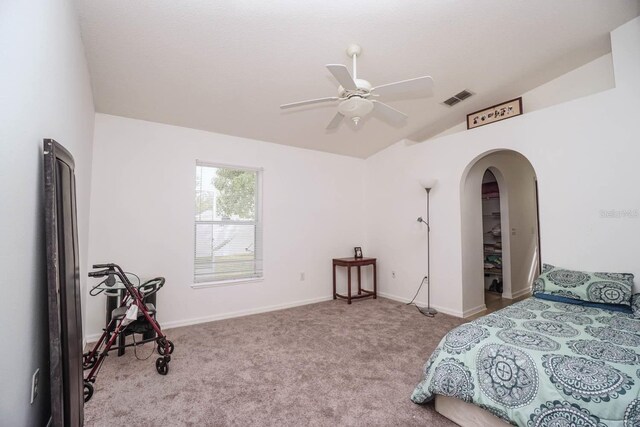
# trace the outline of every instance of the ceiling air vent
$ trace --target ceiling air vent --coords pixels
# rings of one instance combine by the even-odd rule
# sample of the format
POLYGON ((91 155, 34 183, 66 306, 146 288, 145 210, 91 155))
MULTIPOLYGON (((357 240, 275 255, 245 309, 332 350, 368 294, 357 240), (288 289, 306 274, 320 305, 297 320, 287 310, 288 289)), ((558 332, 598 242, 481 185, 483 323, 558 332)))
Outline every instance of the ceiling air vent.
POLYGON ((459 99, 461 101, 473 95, 472 93, 466 90, 464 90, 455 95, 455 98, 459 99))
POLYGON ((452 97, 444 101, 442 102, 450 107, 460 102, 460 99, 459 99, 455 97, 452 97))
POLYGON ((468 90, 464 90, 446 100, 442 103, 450 107, 468 98, 474 94, 468 90))

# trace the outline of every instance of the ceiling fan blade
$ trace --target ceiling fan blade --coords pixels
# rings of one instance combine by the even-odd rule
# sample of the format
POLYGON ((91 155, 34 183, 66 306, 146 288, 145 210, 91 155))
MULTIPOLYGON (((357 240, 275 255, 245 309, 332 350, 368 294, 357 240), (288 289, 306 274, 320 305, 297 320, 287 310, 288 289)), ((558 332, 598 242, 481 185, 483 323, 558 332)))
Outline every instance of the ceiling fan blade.
POLYGON ((346 66, 339 64, 329 64, 325 66, 332 74, 343 88, 347 90, 356 90, 357 87, 346 66))
POLYGON ((393 123, 399 123, 408 118, 407 115, 395 109, 388 105, 378 101, 372 100, 374 104, 374 111, 376 112, 385 119, 393 123))
POLYGON ((339 126, 345 116, 342 113, 338 112, 336 114, 326 127, 327 130, 335 129, 339 126))
POLYGON ((324 97, 326 98, 321 98, 291 103, 280 105, 280 109, 285 109, 295 107, 306 105, 331 101, 336 101, 340 99, 339 97, 324 97))
POLYGON ((434 83, 432 78, 429 76, 425 76, 416 78, 392 83, 379 86, 373 88, 372 92, 382 96, 383 95, 393 95, 402 94, 410 92, 423 92, 425 96, 432 96, 434 83))

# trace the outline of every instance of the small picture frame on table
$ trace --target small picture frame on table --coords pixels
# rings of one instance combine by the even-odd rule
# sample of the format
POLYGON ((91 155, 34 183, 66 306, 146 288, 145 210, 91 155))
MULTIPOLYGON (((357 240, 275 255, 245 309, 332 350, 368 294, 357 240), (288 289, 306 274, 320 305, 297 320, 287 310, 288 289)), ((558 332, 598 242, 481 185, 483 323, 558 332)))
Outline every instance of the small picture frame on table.
POLYGON ((361 247, 354 247, 354 258, 363 258, 362 249, 361 247))

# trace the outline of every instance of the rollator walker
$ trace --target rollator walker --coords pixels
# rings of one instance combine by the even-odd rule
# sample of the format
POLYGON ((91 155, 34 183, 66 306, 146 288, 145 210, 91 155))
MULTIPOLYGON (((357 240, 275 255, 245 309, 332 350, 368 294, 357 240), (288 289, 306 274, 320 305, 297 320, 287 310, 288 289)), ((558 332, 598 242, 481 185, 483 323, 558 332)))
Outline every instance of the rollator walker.
MULTIPOLYGON (((125 288, 125 292, 119 307, 112 311, 110 321, 93 349, 83 354, 83 370, 90 370, 88 375, 84 380, 84 398, 85 402, 91 399, 94 389, 93 385, 96 381, 97 375, 106 357, 110 351, 155 341, 157 345, 157 351, 160 357, 156 359, 156 369, 159 374, 166 375, 169 371, 169 363, 175 346, 162 331, 155 317, 155 305, 143 302, 145 298, 157 292, 165 284, 165 279, 161 277, 152 279, 137 287, 132 284, 127 275, 117 264, 93 264, 93 268, 102 270, 89 272, 89 277, 96 278, 106 277, 114 282, 116 277, 121 281, 125 288), (114 345, 118 336, 129 330, 136 332, 143 330, 155 332, 155 337, 150 338, 120 347, 114 345)), ((91 295, 98 295, 103 289, 91 295)), ((93 290, 98 289, 99 284, 93 290)))

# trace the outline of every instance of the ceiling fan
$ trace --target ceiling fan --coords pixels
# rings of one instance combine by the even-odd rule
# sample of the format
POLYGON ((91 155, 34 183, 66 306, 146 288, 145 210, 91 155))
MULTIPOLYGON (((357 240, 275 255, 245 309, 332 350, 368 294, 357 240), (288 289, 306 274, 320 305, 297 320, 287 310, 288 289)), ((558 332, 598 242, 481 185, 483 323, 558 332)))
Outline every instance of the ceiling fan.
POLYGON ((368 81, 357 78, 357 57, 363 52, 359 45, 352 44, 347 49, 347 55, 353 59, 353 78, 345 65, 337 64, 327 64, 327 68, 339 83, 338 96, 313 99, 281 105, 280 109, 284 109, 318 103, 339 101, 337 113, 329 123, 326 129, 336 129, 345 117, 349 118, 357 125, 361 118, 365 117, 374 110, 383 118, 393 123, 400 123, 409 116, 375 99, 380 96, 397 95, 412 93, 427 96, 433 96, 433 80, 430 76, 426 76, 390 83, 374 87, 368 81))

